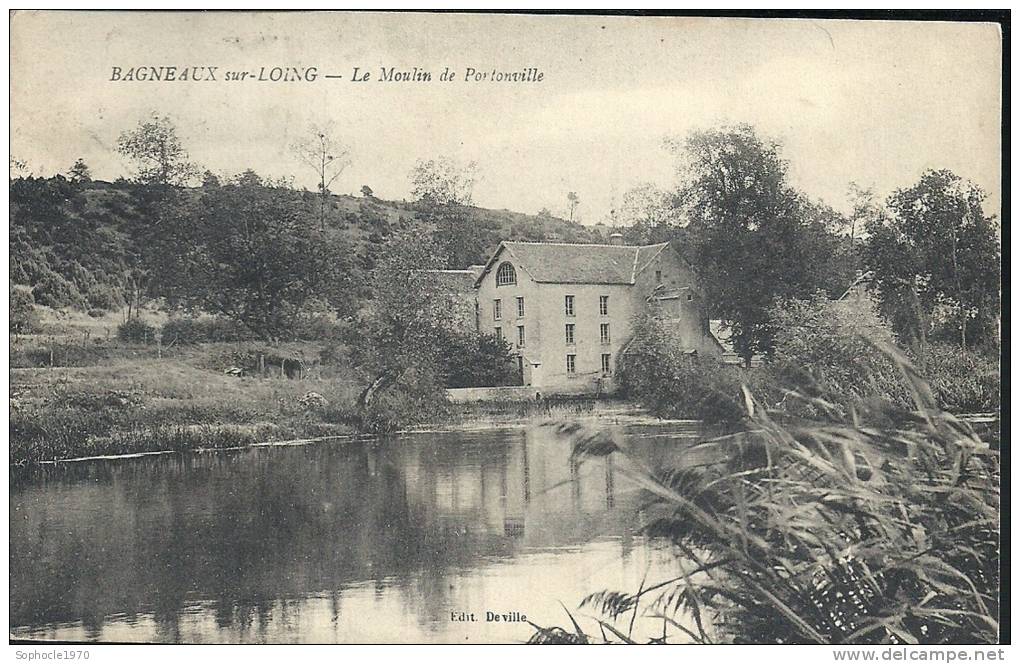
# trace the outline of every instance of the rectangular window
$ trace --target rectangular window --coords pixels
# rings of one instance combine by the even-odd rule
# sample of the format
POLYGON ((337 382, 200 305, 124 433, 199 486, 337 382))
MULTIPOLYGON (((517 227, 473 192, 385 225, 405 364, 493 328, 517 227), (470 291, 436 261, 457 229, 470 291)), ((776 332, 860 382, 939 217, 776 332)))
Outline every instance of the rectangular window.
POLYGON ((525 347, 525 327, 522 325, 517 326, 518 334, 518 347, 525 347))
POLYGON ((497 327, 494 329, 494 333, 497 340, 502 341, 503 339, 503 331, 501 327, 497 327))
POLYGON ((602 371, 604 373, 611 373, 611 355, 605 353, 601 355, 602 371))
POLYGON ((576 355, 572 354, 568 354, 566 357, 566 372, 569 374, 574 374, 576 371, 576 355))
POLYGON ((568 316, 574 316, 574 295, 565 295, 565 314, 568 316))
POLYGON ((608 315, 609 301, 609 295, 601 295, 599 304, 600 310, 600 315, 604 316, 608 315))
POLYGON ((565 340, 566 344, 571 345, 575 343, 574 339, 575 325, 573 324, 565 324, 565 340))
POLYGON ((525 313, 525 308, 524 297, 516 297, 517 307, 517 317, 524 317, 525 313))
POLYGON ((501 320, 502 316, 501 301, 500 299, 493 299, 493 320, 501 320))
POLYGON ((600 326, 600 335, 601 343, 605 344, 610 343, 610 325, 607 323, 601 323, 600 326))

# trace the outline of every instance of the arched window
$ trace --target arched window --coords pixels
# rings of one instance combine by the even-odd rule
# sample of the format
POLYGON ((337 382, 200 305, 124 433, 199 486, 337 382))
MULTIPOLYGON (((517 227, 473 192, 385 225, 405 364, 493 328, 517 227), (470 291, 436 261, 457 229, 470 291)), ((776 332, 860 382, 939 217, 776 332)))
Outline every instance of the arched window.
POLYGON ((515 270, 512 264, 505 262, 498 267, 496 278, 497 286, 512 285, 517 283, 515 270))

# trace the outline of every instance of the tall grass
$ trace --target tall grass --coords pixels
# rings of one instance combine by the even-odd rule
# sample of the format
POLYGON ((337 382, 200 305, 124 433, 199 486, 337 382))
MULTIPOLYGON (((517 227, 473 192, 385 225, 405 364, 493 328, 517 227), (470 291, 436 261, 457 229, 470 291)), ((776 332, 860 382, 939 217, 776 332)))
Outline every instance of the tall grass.
POLYGON ((992 643, 998 641, 999 583, 999 456, 964 423, 938 408, 927 384, 898 350, 884 346, 882 350, 898 367, 911 394, 911 408, 902 410, 879 400, 844 413, 828 395, 792 393, 788 397, 809 403, 818 416, 807 419, 767 410, 745 389, 746 428, 741 433, 703 442, 718 451, 716 462, 687 469, 649 468, 617 446, 605 432, 587 430, 575 424, 555 424, 558 433, 571 439, 576 460, 618 453, 630 458, 628 476, 647 492, 654 515, 646 534, 671 541, 684 570, 677 578, 652 581, 635 591, 606 590, 586 598, 581 604, 602 614, 603 633, 597 638, 574 629, 538 627, 531 642, 634 642, 629 626, 639 611, 663 621, 663 636, 655 640, 706 643, 927 644, 992 643))
POLYGON ((178 360, 121 359, 102 366, 61 370, 29 370, 19 373, 12 389, 9 423, 9 463, 15 465, 86 456, 191 449, 202 447, 228 447, 290 438, 348 433, 352 427, 327 417, 326 409, 339 409, 355 400, 358 386, 327 379, 304 379, 300 380, 237 378, 192 367, 178 360))
POLYGON ((451 419, 470 422, 513 422, 534 419, 555 419, 591 415, 597 411, 599 400, 593 397, 576 397, 574 398, 549 398, 534 400, 503 400, 483 401, 458 404, 455 409, 456 413, 451 419))

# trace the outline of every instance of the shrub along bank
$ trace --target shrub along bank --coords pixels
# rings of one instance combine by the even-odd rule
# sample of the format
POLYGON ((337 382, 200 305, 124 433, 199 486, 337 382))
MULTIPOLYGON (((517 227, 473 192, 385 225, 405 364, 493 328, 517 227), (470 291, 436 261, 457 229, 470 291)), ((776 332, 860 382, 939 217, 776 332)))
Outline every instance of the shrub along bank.
MULTIPOLYGON (((748 370, 684 351, 684 343, 669 328, 647 317, 636 321, 636 340, 629 348, 622 365, 620 378, 624 393, 662 417, 696 418, 711 422, 735 422, 745 417, 742 385, 747 385, 761 402, 793 414, 814 415, 822 407, 821 402, 787 399, 792 388, 805 395, 829 395, 825 405, 843 418, 877 398, 896 408, 909 409, 912 399, 910 387, 891 355, 898 352, 894 335, 869 302, 839 303, 820 296, 810 300, 785 300, 774 307, 771 315, 776 329, 772 350, 761 368, 748 370)), ((1000 399, 1000 375, 997 360, 983 353, 945 344, 932 344, 906 355, 931 388, 936 404, 951 412, 998 412, 1000 399)))

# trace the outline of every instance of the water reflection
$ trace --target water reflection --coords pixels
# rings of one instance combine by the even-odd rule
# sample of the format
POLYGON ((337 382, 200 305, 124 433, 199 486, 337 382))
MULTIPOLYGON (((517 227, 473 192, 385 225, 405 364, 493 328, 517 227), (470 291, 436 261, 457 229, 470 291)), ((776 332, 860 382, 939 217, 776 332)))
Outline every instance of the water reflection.
MULTIPOLYGON (((527 639, 532 629, 523 623, 485 623, 485 612, 519 611, 541 625, 565 622, 558 599, 570 606, 586 594, 604 588, 636 589, 644 575, 665 577, 676 569, 672 555, 633 535, 642 522, 641 494, 623 479, 617 457, 573 464, 568 446, 545 429, 413 435, 376 443, 275 448, 76 464, 11 479, 10 610, 14 637, 78 640, 189 642, 509 642, 527 639), (478 623, 451 621, 451 611, 475 612, 478 623)), ((617 432, 649 459, 680 461, 685 439, 695 432, 659 428, 617 432)))

